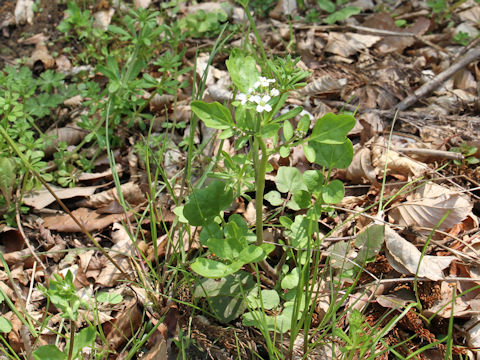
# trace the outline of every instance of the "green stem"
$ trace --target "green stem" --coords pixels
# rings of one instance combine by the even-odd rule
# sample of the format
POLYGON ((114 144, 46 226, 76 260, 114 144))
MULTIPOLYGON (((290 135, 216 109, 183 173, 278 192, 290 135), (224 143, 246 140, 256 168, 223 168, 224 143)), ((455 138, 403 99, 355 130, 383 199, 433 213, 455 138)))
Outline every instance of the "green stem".
POLYGON ((251 27, 253 31, 257 41, 257 44, 260 50, 264 63, 266 63, 268 59, 259 33, 256 27, 255 22, 255 21, 251 15, 247 5, 244 9, 249 21, 251 27))
POLYGON ((72 360, 73 358, 74 337, 75 333, 75 322, 72 320, 70 320, 70 334, 69 345, 68 360, 72 360))
POLYGON ((268 157, 267 150, 265 143, 261 137, 261 135, 255 136, 254 145, 254 152, 253 156, 256 157, 256 161, 254 161, 256 164, 256 194, 255 198, 256 202, 256 235, 257 239, 256 243, 257 247, 263 243, 263 201, 265 185, 266 166, 268 161, 268 157), (261 159, 258 158, 259 155, 257 150, 260 147, 261 153, 261 159))

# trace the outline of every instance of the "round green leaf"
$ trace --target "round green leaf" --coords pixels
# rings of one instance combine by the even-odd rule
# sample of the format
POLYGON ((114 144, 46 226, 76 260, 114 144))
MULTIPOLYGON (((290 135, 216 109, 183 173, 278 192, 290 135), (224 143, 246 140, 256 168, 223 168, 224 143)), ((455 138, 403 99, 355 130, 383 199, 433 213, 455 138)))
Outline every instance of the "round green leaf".
POLYGON ((336 179, 327 184, 323 189, 322 196, 322 197, 325 203, 330 204, 334 204, 338 203, 343 199, 345 192, 344 186, 342 182, 340 180, 336 179))
POLYGON ((324 181, 324 178, 321 172, 317 170, 308 170, 303 173, 303 178, 308 190, 309 191, 313 193, 316 192, 318 193, 321 189, 323 185, 324 181))
POLYGON ((196 226, 202 226, 220 214, 220 212, 228 208, 231 204, 233 200, 233 191, 230 189, 225 189, 225 184, 218 180, 214 180, 208 187, 201 189, 195 189, 193 193, 189 197, 183 209, 183 214, 190 224, 196 226))
POLYGON ((46 345, 40 347, 33 352, 34 359, 37 360, 65 360, 67 356, 54 345, 46 345))
POLYGON ((280 167, 277 172, 277 176, 275 177, 275 181, 277 188, 280 192, 285 193, 289 192, 294 193, 299 190, 306 188, 303 182, 302 176, 300 172, 297 168, 291 167, 280 167))
POLYGON ((345 139, 342 144, 336 144, 322 143, 314 141, 309 143, 309 147, 312 147, 315 153, 315 163, 316 163, 329 168, 339 168, 343 169, 348 167, 352 161, 353 157, 353 145, 349 139, 345 139))
POLYGON ((191 265, 191 269, 198 274, 207 278, 221 278, 234 273, 239 270, 244 265, 238 261, 229 265, 210 259, 203 258, 199 258, 191 265))
POLYGON ((280 193, 277 191, 273 190, 264 195, 264 199, 268 201, 272 206, 279 206, 283 204, 283 198, 282 200, 280 193))
POLYGON ((248 296, 247 300, 250 307, 256 309, 256 308, 261 308, 262 301, 263 303, 263 308, 269 310, 274 308, 278 306, 280 302, 280 298, 276 290, 265 289, 261 291, 261 299, 257 296, 252 294, 248 296))
POLYGON ((9 333, 12 329, 12 325, 10 321, 4 317, 2 316, 0 316, 0 332, 7 333, 9 333))
POLYGON ((118 293, 100 292, 96 297, 97 301, 100 302, 114 304, 119 304, 123 299, 122 295, 118 293))
POLYGON ((293 269, 292 268, 291 272, 284 277, 281 282, 281 288, 284 289, 292 289, 298 286, 300 274, 300 269, 297 267, 293 269))

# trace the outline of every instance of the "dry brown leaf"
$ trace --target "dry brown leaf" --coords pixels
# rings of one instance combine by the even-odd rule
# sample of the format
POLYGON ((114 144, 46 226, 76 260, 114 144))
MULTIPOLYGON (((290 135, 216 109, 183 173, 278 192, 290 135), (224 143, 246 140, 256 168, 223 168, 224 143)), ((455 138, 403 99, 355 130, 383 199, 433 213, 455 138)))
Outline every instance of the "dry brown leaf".
POLYGON ((452 261, 457 258, 450 256, 430 256, 426 255, 421 258, 421 253, 416 246, 412 244, 399 235, 392 229, 388 226, 385 226, 385 238, 386 256, 391 266, 397 271, 403 274, 411 275, 416 274, 420 277, 424 277, 434 281, 440 280, 444 278, 442 270, 449 266, 452 261))
MULTIPOLYGON (((84 172, 79 175, 77 179, 80 181, 92 181, 102 179, 110 180, 112 177, 112 170, 113 169, 109 168, 108 169, 102 172, 96 173, 86 173, 84 172)), ((123 173, 123 166, 120 164, 116 164, 115 171, 117 173, 118 173, 120 177, 123 173)))
MULTIPOLYGON (((69 107, 72 108, 77 107, 81 105, 83 101, 83 97, 80 95, 76 95, 68 99, 66 99, 63 103, 64 105, 69 107)), ((82 131, 85 135, 85 130, 83 130, 82 131)), ((57 145, 59 140, 57 141, 56 142, 57 145)), ((75 130, 79 130, 81 129, 77 129, 75 130)))
MULTIPOLYGON (((80 208, 71 212, 83 225, 88 232, 95 231, 103 229, 113 223, 120 220, 125 219, 125 214, 111 214, 105 216, 96 211, 85 208, 80 208)), ((63 215, 47 217, 44 220, 44 225, 47 229, 63 232, 80 232, 82 231, 79 226, 75 223, 68 213, 67 215, 63 215)))
MULTIPOLYGON (((113 188, 106 191, 93 195, 88 199, 80 202, 81 206, 85 206, 89 207, 96 208, 107 205, 111 202, 119 200, 118 195, 116 188, 113 188)), ((139 185, 132 182, 129 182, 121 185, 121 192, 125 201, 132 205, 137 205, 143 203, 145 200, 145 196, 141 190, 139 185)))
POLYGON ((471 213, 473 205, 465 196, 446 187, 432 182, 429 182, 416 189, 414 193, 408 196, 406 202, 400 204, 391 210, 388 215, 398 224, 408 226, 434 228, 446 214, 448 210, 450 213, 438 229, 448 229, 459 223, 463 220, 471 213))
POLYGON ((467 342, 470 347, 475 348, 480 348, 480 315, 477 314, 464 324, 463 327, 464 330, 467 335, 467 342))
POLYGON ((328 94, 332 94, 339 93, 341 89, 347 82, 346 78, 338 79, 333 78, 330 74, 326 74, 316 79, 312 82, 306 85, 306 86, 297 92, 301 95, 311 95, 328 94))
POLYGON ((376 168, 379 173, 383 173, 386 161, 387 163, 387 174, 399 174, 408 177, 412 176, 419 177, 430 171, 429 167, 426 165, 406 157, 391 149, 388 152, 388 158, 387 155, 387 145, 382 143, 383 141, 381 137, 378 142, 372 147, 372 152, 371 156, 372 160, 372 165, 376 168))
POLYGON ((40 62, 43 65, 44 69, 51 69, 53 68, 55 64, 55 60, 53 58, 50 54, 46 46, 42 43, 41 43, 36 46, 36 47, 31 56, 27 61, 27 65, 31 68, 32 68, 40 62))
MULTIPOLYGON (((363 26, 378 29, 399 32, 406 32, 421 35, 425 33, 430 26, 430 20, 424 17, 418 17, 415 22, 407 28, 400 28, 396 26, 393 19, 389 13, 376 13, 369 17, 363 24, 363 26)), ((394 52, 400 53, 406 48, 413 45, 416 40, 413 36, 387 36, 377 44, 377 49, 383 54, 394 52)))
MULTIPOLYGON (((450 318, 453 314, 454 317, 463 317, 467 315, 471 315, 472 311, 467 301, 463 297, 459 296, 455 290, 458 290, 451 284, 442 281, 441 286, 441 299, 437 301, 429 308, 424 310, 422 314, 429 317, 435 314, 435 316, 439 316, 446 319, 450 318), (453 304, 452 299, 454 299, 453 304)), ((476 313, 475 309, 473 312, 476 313)))
POLYGON ((54 139, 52 144, 47 145, 44 152, 46 156, 50 156, 56 151, 56 147, 59 142, 64 142, 68 145, 76 145, 89 133, 83 129, 71 126, 65 126, 67 127, 58 128, 47 132, 46 135, 51 137, 54 139))
POLYGON ((21 250, 25 246, 25 241, 23 236, 19 230, 8 226, 3 226, 0 231, 0 251, 4 254, 13 252, 21 250))
POLYGON ((367 179, 370 183, 374 184, 378 183, 376 177, 376 173, 375 169, 372 164, 371 159, 371 151, 366 147, 362 147, 359 151, 355 152, 352 162, 346 170, 346 178, 356 183, 361 183, 363 179, 367 179))
POLYGON ((148 340, 149 344, 152 344, 149 350, 145 354, 142 358, 144 360, 168 360, 167 348, 167 344, 165 339, 159 331, 155 331, 153 335, 148 340))
POLYGON ((130 340, 131 338, 142 324, 142 314, 137 303, 136 299, 133 298, 126 306, 125 310, 118 312, 113 321, 103 324, 104 330, 109 346, 112 350, 116 350, 123 344, 130 340))
POLYGON ((325 52, 327 52, 344 57, 348 57, 356 54, 357 52, 366 50, 382 39, 381 37, 377 36, 360 34, 348 32, 344 33, 334 32, 330 32, 328 37, 328 41, 325 47, 325 52))
POLYGON ((62 54, 55 59, 56 66, 56 70, 61 73, 66 74, 70 73, 72 70, 72 65, 68 57, 62 54))
MULTIPOLYGON (((40 190, 35 190, 28 193, 24 196, 23 200, 25 205, 30 206, 38 210, 42 209, 49 205, 55 201, 54 197, 49 191, 42 187, 40 190)), ((49 185, 59 199, 69 199, 75 197, 87 197, 93 194, 99 186, 65 188, 57 187, 53 185, 49 185)))

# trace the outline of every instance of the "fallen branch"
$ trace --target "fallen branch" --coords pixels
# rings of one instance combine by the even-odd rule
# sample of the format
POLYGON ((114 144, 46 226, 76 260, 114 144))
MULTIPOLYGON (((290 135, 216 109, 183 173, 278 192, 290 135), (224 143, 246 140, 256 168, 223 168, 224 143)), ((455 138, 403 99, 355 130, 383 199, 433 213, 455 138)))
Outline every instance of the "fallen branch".
POLYGON ((480 57, 480 46, 468 51, 466 54, 444 71, 440 73, 430 81, 423 85, 419 88, 411 95, 402 100, 396 107, 397 110, 401 111, 405 110, 415 103, 420 99, 424 97, 437 88, 443 83, 451 77, 458 71, 467 65, 480 57))

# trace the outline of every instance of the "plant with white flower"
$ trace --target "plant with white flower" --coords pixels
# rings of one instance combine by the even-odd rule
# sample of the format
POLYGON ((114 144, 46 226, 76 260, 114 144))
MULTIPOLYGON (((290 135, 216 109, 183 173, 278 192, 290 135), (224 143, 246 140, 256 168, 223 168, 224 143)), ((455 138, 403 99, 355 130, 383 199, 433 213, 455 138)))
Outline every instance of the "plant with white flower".
POLYGON ((275 79, 267 79, 266 77, 260 76, 258 82, 257 80, 254 84, 254 88, 256 89, 260 87, 264 88, 268 88, 270 85, 270 83, 275 83, 275 79))
POLYGON ((256 109, 256 110, 258 113, 262 113, 263 111, 270 112, 272 109, 271 105, 267 103, 269 102, 271 98, 269 95, 264 95, 261 97, 257 95, 251 99, 257 104, 256 109))
POLYGON ((244 105, 249 101, 253 101, 252 99, 254 95, 253 94, 254 89, 250 88, 251 89, 248 89, 247 93, 239 93, 237 97, 237 101, 238 99, 242 105, 244 105))

